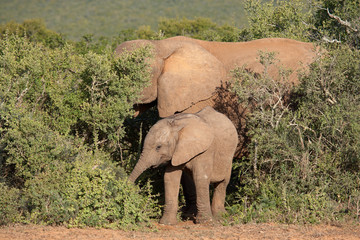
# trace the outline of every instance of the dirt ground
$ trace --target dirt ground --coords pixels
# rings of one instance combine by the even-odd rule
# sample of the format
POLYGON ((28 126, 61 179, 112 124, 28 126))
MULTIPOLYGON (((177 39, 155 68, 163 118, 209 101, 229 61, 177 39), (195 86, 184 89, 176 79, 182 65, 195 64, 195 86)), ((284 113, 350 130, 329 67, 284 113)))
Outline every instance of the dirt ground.
POLYGON ((191 222, 182 222, 175 226, 164 226, 156 224, 154 229, 146 229, 142 231, 127 231, 104 229, 85 228, 85 229, 72 228, 31 225, 20 225, 0 227, 0 240, 65 240, 69 239, 74 240, 93 240, 104 239, 108 240, 129 239, 149 239, 153 240, 158 239, 200 239, 204 240, 211 239, 242 239, 246 240, 263 239, 302 239, 311 239, 338 240, 342 239, 347 240, 360 239, 360 224, 324 225, 299 225, 267 224, 247 224, 232 226, 210 225, 196 225, 191 222))

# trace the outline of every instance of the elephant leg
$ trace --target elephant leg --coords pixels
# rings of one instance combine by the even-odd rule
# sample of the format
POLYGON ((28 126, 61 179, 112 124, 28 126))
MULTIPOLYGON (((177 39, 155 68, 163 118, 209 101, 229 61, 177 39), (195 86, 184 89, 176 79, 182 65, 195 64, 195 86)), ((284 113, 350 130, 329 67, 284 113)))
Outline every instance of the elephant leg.
POLYGON ((182 170, 171 165, 167 167, 166 168, 164 176, 165 198, 165 206, 163 215, 160 221, 160 224, 172 225, 177 223, 178 198, 180 183, 181 176, 182 174, 182 170))
POLYGON ((190 173, 184 171, 181 179, 181 183, 183 187, 183 189, 185 200, 185 204, 186 204, 182 209, 182 217, 186 219, 189 218, 193 218, 195 217, 197 213, 196 200, 196 191, 194 182, 192 177, 190 173))
POLYGON ((212 221, 212 215, 210 207, 209 186, 210 183, 208 179, 205 174, 205 177, 201 176, 202 177, 195 177, 194 179, 196 190, 196 196, 197 210, 196 223, 205 223, 211 221, 212 221))
POLYGON ((226 212, 224 205, 225 205, 226 190, 228 183, 228 181, 223 181, 215 184, 214 192, 212 200, 212 204, 211 209, 212 207, 212 213, 214 217, 218 217, 222 215, 221 214, 226 212))

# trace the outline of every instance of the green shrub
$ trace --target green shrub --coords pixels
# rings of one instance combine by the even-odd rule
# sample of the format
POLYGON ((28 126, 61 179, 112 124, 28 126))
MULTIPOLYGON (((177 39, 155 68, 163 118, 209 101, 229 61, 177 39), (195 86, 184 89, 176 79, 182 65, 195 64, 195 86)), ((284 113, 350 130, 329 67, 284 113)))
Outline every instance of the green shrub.
POLYGON ((304 41, 333 43, 338 44, 346 44, 352 47, 359 49, 360 30, 360 21, 358 17, 360 10, 360 5, 358 0, 337 1, 338 0, 295 0, 291 1, 281 0, 272 0, 265 3, 259 0, 247 0, 245 3, 245 9, 247 13, 249 21, 249 26, 241 30, 241 39, 248 40, 270 37, 284 37, 304 41))
POLYGON ((324 38, 328 41, 333 42, 337 42, 341 44, 346 44, 357 49, 360 49, 360 19, 358 18, 360 10, 360 5, 358 0, 336 1, 338 0, 323 0, 321 6, 321 7, 316 8, 316 12, 314 14, 314 23, 317 35, 324 40, 324 38))
POLYGON ((193 20, 187 19, 186 18, 180 19, 168 19, 164 18, 159 21, 159 29, 164 35, 164 37, 182 36, 186 36, 198 39, 206 40, 211 41, 215 41, 234 42, 239 40, 239 36, 240 32, 238 28, 230 25, 224 25, 220 26, 216 24, 209 19, 205 18, 197 18, 193 20))
POLYGON ((39 19, 29 19, 24 21, 24 22, 20 24, 12 21, 5 24, 0 24, 0 38, 4 38, 8 35, 16 34, 20 36, 26 36, 30 41, 35 42, 40 42, 47 46, 51 48, 56 48, 64 46, 66 41, 63 36, 57 33, 46 28, 43 20, 39 19))
POLYGON ((88 226, 121 228, 133 226, 140 222, 148 221, 150 217, 158 216, 159 212, 155 199, 149 186, 142 192, 127 182, 124 166, 129 165, 134 156, 130 152, 122 159, 123 168, 117 164, 116 152, 129 142, 121 140, 125 136, 124 121, 133 114, 132 107, 142 88, 149 82, 149 65, 144 59, 150 55, 150 49, 145 48, 133 53, 127 53, 117 58, 108 50, 99 55, 90 51, 84 54, 78 54, 70 44, 60 48, 51 49, 42 44, 31 42, 28 38, 10 34, 0 40, 0 133, 1 137, 0 144, 1 149, 0 168, 5 174, 0 177, 4 182, 1 186, 1 192, 9 191, 9 195, 2 195, 0 201, 5 203, 14 202, 1 209, 4 215, 1 224, 13 222, 24 222, 48 224, 65 224, 69 226, 88 226))
POLYGON ((263 3, 259 0, 247 0, 245 3, 245 9, 248 15, 249 23, 249 27, 243 30, 246 34, 245 39, 256 39, 270 37, 282 37, 295 39, 309 42, 311 30, 313 27, 313 10, 312 5, 302 0, 285 1, 283 0, 273 0, 263 3))
POLYGON ((251 140, 248 156, 234 161, 233 181, 237 183, 237 190, 228 196, 229 202, 236 203, 228 208, 237 222, 262 221, 277 221, 290 223, 297 222, 304 223, 309 222, 338 221, 357 218, 360 199, 359 190, 359 176, 360 152, 358 137, 360 133, 359 69, 358 32, 358 21, 354 15, 358 7, 357 1, 314 1, 307 5, 304 1, 275 1, 261 6, 260 1, 250 0, 245 4, 249 14, 250 26, 244 29, 241 34, 245 40, 266 37, 287 37, 305 41, 314 40, 321 40, 327 43, 328 52, 324 54, 321 60, 314 63, 308 74, 301 73, 301 83, 295 88, 286 82, 287 72, 282 70, 279 81, 270 78, 266 72, 267 67, 276 61, 276 53, 260 53, 260 61, 265 67, 264 75, 257 76, 240 68, 234 71, 235 84, 233 89, 237 94, 241 103, 251 111, 247 120, 247 132, 251 140), (328 40, 333 38, 339 40, 330 45, 328 40))
POLYGON ((249 147, 249 156, 241 161, 235 161, 234 165, 235 171, 238 175, 236 181, 240 181, 236 195, 240 205, 241 217, 240 221, 266 221, 270 220, 290 223, 297 222, 311 222, 332 221, 344 219, 346 215, 355 219, 358 213, 357 207, 359 203, 359 181, 360 147, 358 139, 360 132, 360 99, 358 95, 360 83, 359 72, 359 52, 343 47, 327 53, 326 57, 321 61, 314 63, 309 74, 302 77, 300 85, 295 88, 286 82, 287 72, 280 72, 281 80, 277 81, 269 77, 266 73, 268 65, 274 63, 274 55, 270 53, 260 53, 260 60, 265 66, 264 75, 256 76, 240 68, 234 72, 235 81, 234 89, 242 103, 253 111, 248 116, 247 123, 248 133, 251 139, 249 147), (293 89, 292 94, 288 89, 293 89))
POLYGON ((58 224, 65 224, 72 227, 81 227, 85 226, 117 228, 133 228, 137 223, 149 221, 151 217, 157 217, 159 214, 159 208, 151 196, 151 189, 149 184, 148 188, 142 191, 143 196, 138 194, 139 190, 137 187, 127 182, 126 174, 122 168, 118 167, 110 160, 109 156, 102 152, 90 152, 84 149, 79 149, 79 153, 73 161, 67 164, 59 163, 53 163, 54 166, 26 182, 23 195, 23 200, 26 200, 27 217, 30 221, 35 223, 58 224))
POLYGON ((0 181, 0 225, 7 224, 13 222, 17 222, 22 220, 21 215, 20 206, 21 208, 20 199, 20 192, 18 189, 9 187, 4 183, 0 181))

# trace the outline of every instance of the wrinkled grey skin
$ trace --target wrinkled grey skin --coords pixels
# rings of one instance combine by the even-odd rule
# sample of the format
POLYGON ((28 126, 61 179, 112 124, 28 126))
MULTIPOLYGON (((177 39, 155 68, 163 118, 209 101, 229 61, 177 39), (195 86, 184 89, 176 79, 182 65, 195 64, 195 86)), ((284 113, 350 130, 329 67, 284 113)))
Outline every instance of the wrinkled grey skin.
POLYGON ((180 180, 183 173, 189 174, 192 178, 196 191, 196 206, 197 210, 196 223, 210 221, 213 216, 217 216, 225 211, 224 204, 226 192, 226 188, 229 183, 232 165, 232 161, 238 141, 237 131, 231 121, 224 115, 216 111, 211 107, 207 107, 194 114, 180 113, 158 121, 150 130, 145 139, 143 150, 139 160, 129 177, 130 181, 134 182, 142 172, 151 167, 155 167, 167 162, 164 178, 165 194, 165 208, 160 223, 165 224, 177 224, 178 199, 180 180), (212 203, 210 206, 209 189, 210 182, 215 185, 212 203))

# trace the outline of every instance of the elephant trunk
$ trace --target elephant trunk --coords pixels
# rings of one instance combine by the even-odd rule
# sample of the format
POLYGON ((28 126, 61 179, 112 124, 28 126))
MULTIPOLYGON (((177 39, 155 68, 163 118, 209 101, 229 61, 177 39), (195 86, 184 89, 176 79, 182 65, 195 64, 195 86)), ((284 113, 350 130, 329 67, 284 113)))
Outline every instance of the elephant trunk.
POLYGON ((152 165, 148 164, 147 164, 143 157, 141 156, 138 162, 135 166, 128 179, 132 182, 134 183, 139 176, 148 168, 152 165))

